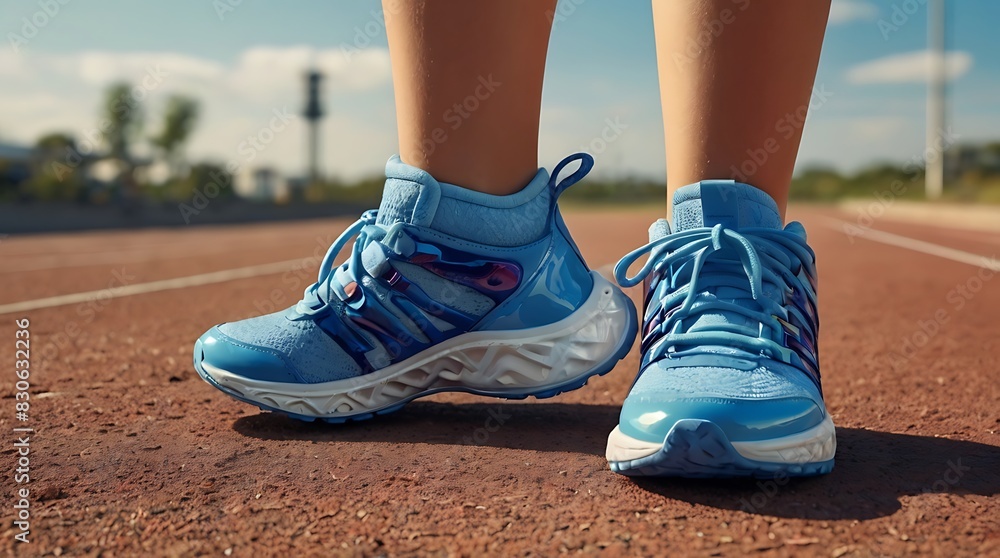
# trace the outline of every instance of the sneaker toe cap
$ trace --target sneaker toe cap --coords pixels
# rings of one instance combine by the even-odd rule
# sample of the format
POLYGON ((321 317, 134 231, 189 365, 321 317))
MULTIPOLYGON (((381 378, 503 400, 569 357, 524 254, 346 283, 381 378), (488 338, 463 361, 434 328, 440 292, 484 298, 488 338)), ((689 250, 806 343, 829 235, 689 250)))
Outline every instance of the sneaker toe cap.
POLYGON ((213 370, 221 370, 250 379, 269 382, 296 383, 301 381, 285 361, 275 351, 241 342, 225 334, 217 325, 200 337, 195 346, 194 362, 196 368, 211 377, 213 370))
POLYGON ((362 370, 355 360, 342 349, 338 343, 312 320, 288 318, 290 311, 285 311, 223 324, 213 328, 200 340, 204 350, 210 339, 214 346, 205 353, 206 362, 245 377, 274 382, 303 383, 319 383, 339 380, 360 375, 362 370), (227 363, 237 369, 226 368, 215 361, 227 363))
POLYGON ((822 397, 814 384, 800 372, 775 364, 747 370, 722 367, 676 367, 665 370, 647 370, 641 375, 624 403, 621 413, 620 430, 635 438, 651 442, 662 442, 678 420, 697 419, 711 421, 721 428, 730 441, 747 441, 771 439, 799 433, 820 424, 827 415, 822 397))
POLYGON ((668 400, 661 400, 642 397, 635 398, 629 397, 623 406, 620 424, 621 431, 637 439, 653 442, 662 442, 673 427, 678 421, 688 419, 706 420, 719 426, 730 441, 753 441, 777 438, 798 433, 820 424, 826 415, 821 406, 811 399, 803 398, 789 398, 754 400, 711 398, 683 398, 668 400))

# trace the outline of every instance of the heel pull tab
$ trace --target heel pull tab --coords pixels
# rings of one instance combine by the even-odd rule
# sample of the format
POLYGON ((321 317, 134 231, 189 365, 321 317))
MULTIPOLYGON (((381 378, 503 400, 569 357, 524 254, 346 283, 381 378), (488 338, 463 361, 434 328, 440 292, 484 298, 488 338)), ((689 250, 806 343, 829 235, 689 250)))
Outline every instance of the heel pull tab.
POLYGON ((730 229, 737 229, 740 225, 740 209, 741 199, 734 180, 706 180, 700 182, 701 203, 703 216, 703 226, 710 228, 720 224, 724 227, 730 229))
POLYGON ((571 186, 583 179, 594 167, 594 159, 589 153, 577 153, 567 157, 558 164, 552 171, 549 186, 552 192, 553 201, 558 198, 561 194, 571 186), (580 165, 577 170, 561 181, 557 182, 559 176, 564 167, 576 161, 580 161, 580 165))

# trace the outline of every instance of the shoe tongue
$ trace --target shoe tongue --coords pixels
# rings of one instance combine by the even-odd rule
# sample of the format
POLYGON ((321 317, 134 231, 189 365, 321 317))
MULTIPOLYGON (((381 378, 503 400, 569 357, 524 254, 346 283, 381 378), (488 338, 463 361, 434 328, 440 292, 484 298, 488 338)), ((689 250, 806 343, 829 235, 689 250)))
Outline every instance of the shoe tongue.
POLYGON ((441 196, 441 185, 427 172, 402 162, 398 155, 394 155, 386 164, 386 180, 376 222, 380 225, 389 225, 394 223, 403 222, 419 226, 430 226, 437 211, 441 196))
POLYGON ((776 202, 766 193, 750 185, 729 180, 709 180, 682 187, 673 196, 673 230, 677 232, 695 228, 710 227, 720 224, 727 228, 738 230, 747 227, 756 227, 782 229, 782 222, 776 202))
MULTIPOLYGON (((782 223, 777 204, 768 194, 750 185, 729 180, 709 180, 683 187, 676 192, 673 199, 672 229, 676 232, 697 228, 712 227, 719 224, 727 228, 737 230, 750 227, 782 229, 782 223)), ((739 313, 723 310, 702 312, 687 325, 688 332, 736 325, 752 329, 757 327, 756 322, 739 313)), ((706 295, 717 301, 723 301, 755 310, 760 310, 760 303, 751 298, 748 278, 746 288, 716 286, 706 295)), ((739 256, 724 249, 709 259, 701 274, 719 273, 718 264, 727 260, 739 270, 739 256)), ((681 280, 690 274, 693 262, 688 262, 681 268, 676 270, 681 280)), ((763 295, 770 298, 780 296, 772 285, 766 282, 763 295)), ((708 352, 725 352, 731 350, 724 347, 701 347, 708 352)))

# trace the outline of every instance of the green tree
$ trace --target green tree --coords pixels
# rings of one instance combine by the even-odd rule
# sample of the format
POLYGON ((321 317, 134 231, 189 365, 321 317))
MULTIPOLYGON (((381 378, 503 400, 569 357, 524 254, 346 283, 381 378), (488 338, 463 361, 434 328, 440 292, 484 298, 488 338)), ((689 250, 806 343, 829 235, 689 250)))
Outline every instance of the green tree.
POLYGON ((221 200, 233 198, 234 194, 231 186, 233 178, 223 165, 210 162, 193 163, 187 176, 169 182, 167 186, 168 191, 167 198, 177 201, 185 201, 189 202, 196 196, 204 196, 210 200, 221 200))
POLYGON ((132 87, 126 83, 118 83, 111 86, 106 90, 102 113, 105 122, 102 122, 103 138, 110 156, 117 159, 125 169, 132 165, 131 147, 141 132, 143 124, 143 115, 141 102, 132 95, 132 87))
POLYGON ((84 181, 82 165, 82 158, 79 154, 73 137, 63 133, 50 133, 36 140, 36 157, 32 165, 33 169, 31 178, 27 184, 27 191, 32 198, 45 201, 68 201, 80 199, 84 192, 84 181))
POLYGON ((130 148, 141 133, 143 122, 143 112, 141 103, 132 93, 132 87, 126 83, 118 83, 111 86, 106 90, 104 103, 102 109, 103 117, 101 122, 102 136, 110 156, 118 162, 119 173, 117 181, 124 196, 124 200, 127 205, 138 200, 138 187, 135 177, 135 165, 130 148))
POLYGON ((836 199, 844 194, 844 186, 846 179, 833 168, 821 167, 812 167, 797 173, 790 183, 790 197, 799 200, 832 200, 836 199))
POLYGON ((183 162, 182 147, 189 137, 197 122, 199 114, 199 105, 196 100, 180 95, 173 95, 168 100, 161 131, 151 138, 151 143, 161 151, 169 167, 171 178, 176 178, 180 173, 183 162))

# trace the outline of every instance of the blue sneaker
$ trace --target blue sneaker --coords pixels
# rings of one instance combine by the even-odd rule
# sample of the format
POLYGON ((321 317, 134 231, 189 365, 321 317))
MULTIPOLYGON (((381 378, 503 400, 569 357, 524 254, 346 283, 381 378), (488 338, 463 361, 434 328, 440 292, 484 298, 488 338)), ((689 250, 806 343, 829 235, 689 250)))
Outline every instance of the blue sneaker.
POLYGON ((450 390, 504 398, 547 397, 584 386, 590 376, 608 373, 628 352, 639 328, 633 304, 617 287, 587 268, 555 205, 559 194, 589 172, 594 159, 583 153, 563 160, 550 176, 542 169, 523 191, 510 196, 490 196, 443 183, 393 157, 386 166, 387 181, 379 210, 368 211, 332 245, 321 265, 318 281, 306 289, 303 300, 286 311, 213 327, 194 344, 194 366, 203 379, 234 398, 306 421, 344 422, 394 411, 415 398, 450 390), (333 260, 354 236, 358 236, 347 261, 336 267, 333 260), (577 160, 580 168, 559 183, 560 170, 577 160))
POLYGON ((640 371, 623 406, 619 425, 610 433, 606 454, 612 470, 630 476, 730 477, 808 476, 831 472, 836 448, 835 428, 823 402, 816 346, 818 322, 816 312, 815 259, 802 225, 794 221, 783 228, 776 203, 764 191, 733 181, 714 180, 683 187, 673 198, 673 233, 667 220, 659 220, 650 228, 650 243, 624 257, 614 271, 621 286, 632 286, 645 279, 645 313, 642 334, 640 371), (627 277, 628 267, 646 252, 650 257, 635 277, 627 277))

